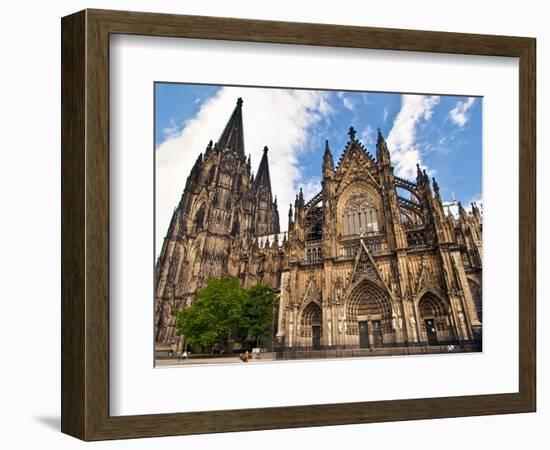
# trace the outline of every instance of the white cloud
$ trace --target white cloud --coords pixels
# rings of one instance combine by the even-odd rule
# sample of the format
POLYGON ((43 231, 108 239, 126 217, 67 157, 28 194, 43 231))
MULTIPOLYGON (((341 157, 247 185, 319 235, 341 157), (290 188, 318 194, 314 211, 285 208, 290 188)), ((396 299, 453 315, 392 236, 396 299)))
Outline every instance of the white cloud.
POLYGON ((162 131, 165 139, 172 139, 180 135, 180 134, 182 130, 182 125, 177 123, 174 119, 170 119, 169 126, 164 128, 162 131))
MULTIPOLYGON (((315 196, 322 188, 321 184, 320 179, 316 178, 312 178, 310 179, 304 180, 301 184, 303 191, 304 198, 306 202, 315 196)), ((282 216, 282 211, 280 211, 280 212, 282 216)))
POLYGON ((363 143, 367 145, 372 145, 375 143, 374 134, 374 128, 369 124, 368 123, 366 127, 360 134, 360 138, 363 143))
POLYGON ((423 121, 429 121, 433 114, 433 110, 440 100, 440 96, 402 95, 401 108, 394 121, 393 126, 386 140, 390 151, 397 175, 401 177, 412 178, 416 178, 416 164, 418 163, 422 166, 420 149, 416 141, 417 131, 417 125, 423 121))
POLYGON ((351 111, 355 109, 355 105, 353 101, 347 97, 344 97, 343 100, 343 104, 345 108, 351 111))
POLYGON ((338 97, 342 100, 343 106, 347 109, 351 111, 355 110, 355 104, 353 100, 348 96, 347 96, 342 92, 338 92, 338 97))
MULTIPOLYGON (((286 215, 289 204, 294 202, 299 183, 303 182, 298 164, 298 156, 306 146, 310 128, 332 112, 326 93, 310 91, 224 87, 213 97, 204 102, 196 116, 188 121, 182 131, 160 145, 156 151, 156 251, 159 252, 174 209, 178 202, 183 191, 187 177, 197 157, 205 148, 211 139, 216 142, 232 112, 238 97, 243 97, 243 114, 245 145, 245 152, 252 155, 252 170, 256 172, 261 158, 263 146, 267 145, 273 194, 277 195, 282 229, 287 227, 286 215)), ((305 184, 309 192, 310 185, 305 184)))
POLYGON ((389 111, 388 107, 385 107, 383 113, 383 120, 385 123, 388 117, 389 111))
POLYGON ((468 110, 472 107, 475 102, 475 97, 470 97, 465 101, 458 101, 455 107, 449 112, 449 116, 454 123, 461 127, 465 125, 469 119, 469 115, 467 114, 468 110))

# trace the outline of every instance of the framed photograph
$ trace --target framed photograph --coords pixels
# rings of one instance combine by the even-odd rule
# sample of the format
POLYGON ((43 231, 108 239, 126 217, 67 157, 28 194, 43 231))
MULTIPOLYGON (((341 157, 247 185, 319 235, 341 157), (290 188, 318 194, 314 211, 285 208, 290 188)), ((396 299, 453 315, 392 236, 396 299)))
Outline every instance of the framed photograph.
POLYGON ((535 39, 528 38, 95 10, 87 10, 62 18, 62 431, 85 440, 95 440, 329 425, 536 411, 535 279, 536 209, 535 39))

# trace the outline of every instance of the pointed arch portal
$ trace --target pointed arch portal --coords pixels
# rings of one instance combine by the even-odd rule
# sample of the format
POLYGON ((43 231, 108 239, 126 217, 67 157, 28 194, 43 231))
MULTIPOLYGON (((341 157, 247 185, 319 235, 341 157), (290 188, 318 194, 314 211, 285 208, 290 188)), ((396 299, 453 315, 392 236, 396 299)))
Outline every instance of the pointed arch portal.
POLYGON ((321 343, 322 315, 322 311, 318 304, 314 302, 310 302, 303 310, 300 324, 301 332, 301 336, 307 338, 311 338, 311 346, 315 349, 320 349, 321 343))
POLYGON ((380 347, 387 343, 395 342, 395 337, 392 325, 392 309, 390 301, 385 291, 380 287, 368 280, 364 280, 357 285, 351 293, 346 304, 346 335, 350 336, 351 342, 354 345, 358 343, 361 348, 372 347, 380 347))
POLYGON ((420 299, 418 305, 418 309, 421 319, 421 325, 427 341, 429 345, 437 345, 444 341, 449 341, 453 338, 448 306, 443 300, 431 292, 426 292, 420 299))

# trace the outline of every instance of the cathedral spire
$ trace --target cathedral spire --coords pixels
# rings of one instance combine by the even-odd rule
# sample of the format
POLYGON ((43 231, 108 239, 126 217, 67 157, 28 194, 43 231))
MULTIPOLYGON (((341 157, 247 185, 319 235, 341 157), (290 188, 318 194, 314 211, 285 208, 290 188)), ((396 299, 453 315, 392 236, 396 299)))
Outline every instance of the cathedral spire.
POLYGON ((423 176, 419 163, 416 164, 417 173, 416 182, 417 180, 417 185, 421 185, 423 181, 423 176))
POLYGON ((325 148, 323 160, 323 176, 326 178, 332 177, 334 173, 334 164, 332 155, 329 146, 329 142, 327 139, 325 142, 325 148))
POLYGON ((305 203, 303 194, 303 190, 301 186, 300 188, 298 197, 298 201, 301 209, 303 207, 305 203))
POLYGON ((243 131, 242 108, 243 100, 239 97, 235 108, 217 143, 217 148, 222 149, 229 148, 239 155, 244 157, 244 135, 243 131))
POLYGON ((381 128, 377 128, 377 142, 376 146, 377 154, 377 160, 379 164, 384 165, 389 165, 391 160, 390 159, 390 154, 385 140, 382 134, 381 128))
POLYGON ((378 127, 377 130, 377 144, 378 144, 385 141, 380 127, 378 127))
POLYGON ((269 167, 268 159, 267 158, 268 148, 266 145, 263 150, 263 154, 257 173, 255 181, 257 187, 261 187, 261 186, 269 188, 271 190, 269 167))

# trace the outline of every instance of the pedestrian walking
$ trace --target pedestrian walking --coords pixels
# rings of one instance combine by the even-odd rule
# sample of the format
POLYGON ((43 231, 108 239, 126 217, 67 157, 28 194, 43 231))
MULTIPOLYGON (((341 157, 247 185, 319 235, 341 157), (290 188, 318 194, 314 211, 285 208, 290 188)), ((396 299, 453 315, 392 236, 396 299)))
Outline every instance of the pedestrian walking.
POLYGON ((188 353, 186 349, 184 349, 184 350, 178 359, 181 361, 185 359, 186 361, 188 358, 188 353))

